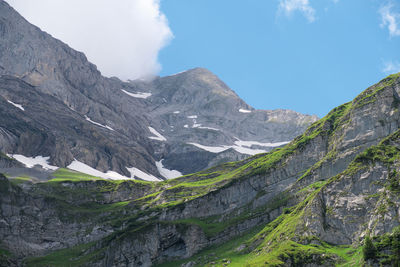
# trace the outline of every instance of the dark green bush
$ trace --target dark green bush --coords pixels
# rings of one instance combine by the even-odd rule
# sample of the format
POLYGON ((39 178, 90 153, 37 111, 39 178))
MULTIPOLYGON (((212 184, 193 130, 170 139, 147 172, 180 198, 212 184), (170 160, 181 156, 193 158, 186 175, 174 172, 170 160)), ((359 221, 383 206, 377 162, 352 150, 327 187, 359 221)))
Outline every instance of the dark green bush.
POLYGON ((374 259, 376 258, 376 248, 373 243, 370 237, 368 235, 365 239, 364 243, 363 252, 363 256, 365 260, 374 259))

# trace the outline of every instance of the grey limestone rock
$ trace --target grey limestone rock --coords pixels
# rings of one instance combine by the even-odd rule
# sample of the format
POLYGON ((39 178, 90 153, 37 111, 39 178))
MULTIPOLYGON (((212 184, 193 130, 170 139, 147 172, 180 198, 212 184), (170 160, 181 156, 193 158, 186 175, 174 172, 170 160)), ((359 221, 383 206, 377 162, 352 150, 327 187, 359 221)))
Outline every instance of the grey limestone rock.
MULTIPOLYGON (((210 71, 198 68, 175 75, 156 79, 148 82, 140 81, 123 82, 116 78, 106 78, 86 58, 84 54, 75 50, 29 23, 4 1, 0 1, 0 105, 2 117, 0 127, 0 149, 3 153, 20 154, 27 156, 50 156, 50 164, 65 168, 75 159, 103 172, 111 170, 129 177, 128 168, 134 167, 165 180, 155 162, 161 161, 166 168, 180 171, 184 174, 195 172, 222 162, 243 159, 249 155, 232 150, 220 153, 212 153, 189 144, 196 143, 207 146, 232 146, 237 139, 270 143, 288 141, 303 131, 316 117, 285 110, 264 111, 251 108, 210 71), (152 140, 150 126, 165 137, 166 141, 152 140), (152 96, 144 99, 131 96, 143 92, 152 96), (23 106, 24 112, 8 101, 23 106), (240 113, 240 109, 251 111, 250 113, 240 113)), ((267 151, 272 147, 257 147, 267 151)))

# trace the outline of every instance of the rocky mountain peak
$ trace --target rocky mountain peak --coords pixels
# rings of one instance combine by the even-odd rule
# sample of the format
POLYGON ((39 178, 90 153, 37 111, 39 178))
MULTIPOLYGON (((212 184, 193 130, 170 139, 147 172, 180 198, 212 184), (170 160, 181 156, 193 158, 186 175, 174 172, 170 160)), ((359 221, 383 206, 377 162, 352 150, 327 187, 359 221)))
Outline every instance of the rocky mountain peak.
POLYGON ((29 23, 5 2, 0 1, 0 107, 3 111, 0 127, 0 151, 18 158, 46 158, 51 166, 79 168, 101 176, 158 180, 180 175, 210 167, 217 163, 241 159, 257 153, 265 152, 292 139, 316 119, 295 112, 269 121, 269 112, 255 110, 238 97, 227 85, 211 72, 203 68, 197 68, 174 75, 158 78, 152 81, 139 81, 123 82, 116 78, 104 78, 94 65, 88 61, 84 54, 75 50, 29 23))
POLYGON ((173 76, 179 79, 182 79, 184 84, 187 83, 187 86, 185 86, 187 89, 192 90, 200 88, 204 90, 209 90, 210 93, 219 95, 223 97, 229 97, 238 99, 239 98, 234 91, 230 89, 227 85, 214 74, 208 70, 204 68, 196 68, 189 70, 173 76))
POLYGON ((205 110, 214 111, 213 103, 217 105, 223 103, 229 104, 232 108, 242 108, 253 109, 239 98, 235 92, 231 89, 213 73, 206 69, 202 68, 196 68, 190 70, 157 79, 143 87, 153 87, 152 91, 156 98, 158 96, 160 101, 166 101, 172 104, 184 104, 194 106, 205 110))

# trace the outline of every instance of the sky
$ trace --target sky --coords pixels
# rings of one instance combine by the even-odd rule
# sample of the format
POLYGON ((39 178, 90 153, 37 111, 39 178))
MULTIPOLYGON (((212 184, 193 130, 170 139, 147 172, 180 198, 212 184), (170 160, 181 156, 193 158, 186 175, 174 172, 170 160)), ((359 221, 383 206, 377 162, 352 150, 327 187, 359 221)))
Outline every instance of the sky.
POLYGON ((174 35, 171 44, 161 51, 159 59, 163 67, 161 76, 198 66, 206 67, 215 73, 235 91, 249 104, 258 109, 272 109, 285 108, 308 114, 315 114, 321 117, 325 115, 333 108, 351 100, 362 91, 391 73, 400 72, 400 0, 393 1, 375 0, 249 0, 245 1, 211 0, 164 0, 161 5, 174 35))
POLYGON ((207 68, 218 76, 252 107, 259 109, 289 109, 308 114, 315 114, 321 117, 340 104, 350 101, 362 91, 391 73, 400 72, 400 0, 217 0, 117 0, 6 0, 30 21, 82 52, 107 76, 117 76, 124 80, 157 75, 165 76, 196 67, 207 68))

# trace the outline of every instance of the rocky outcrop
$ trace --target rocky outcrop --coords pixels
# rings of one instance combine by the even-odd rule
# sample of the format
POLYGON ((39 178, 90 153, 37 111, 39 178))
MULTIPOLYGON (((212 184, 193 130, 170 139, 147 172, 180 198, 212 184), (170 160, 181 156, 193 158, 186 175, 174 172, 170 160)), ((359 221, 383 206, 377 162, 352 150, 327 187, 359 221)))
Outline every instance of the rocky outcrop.
POLYGON ((162 134, 168 138, 170 144, 167 149, 158 154, 168 168, 182 170, 184 174, 202 170, 220 163, 243 159, 247 156, 271 150, 282 142, 289 141, 304 131, 306 127, 318 118, 314 116, 303 115, 289 110, 255 110, 238 97, 231 89, 207 69, 197 68, 182 73, 157 79, 148 84, 138 83, 133 83, 140 90, 150 89, 153 95, 149 98, 152 108, 150 112, 151 122, 155 128, 163 130, 162 134), (221 153, 210 153, 205 149, 194 146, 193 143, 209 147, 208 149, 226 147, 225 151, 221 153), (189 154, 192 162, 185 160, 184 169, 179 165, 189 154))
MULTIPOLYGON (((0 176, 0 264, 41 266, 45 265, 100 266, 149 266, 166 263, 178 266, 239 264, 250 266, 332 266, 338 264, 398 266, 400 259, 399 239, 400 145, 400 74, 391 75, 363 92, 351 102, 341 105, 303 131, 315 118, 284 110, 264 111, 252 109, 211 72, 200 68, 146 82, 140 81, 123 82, 103 77, 85 57, 31 25, 13 11, 4 1, 0 2, 0 62, 6 63, 0 70, 0 149, 7 153, 50 156, 51 165, 66 166, 75 158, 102 171, 113 170, 129 176, 126 167, 137 166, 156 176, 161 170, 160 165, 186 173, 198 170, 202 171, 164 182, 122 181, 100 180, 73 172, 66 176, 48 181, 54 174, 33 167, 28 177, 0 176), (367 236, 371 238, 376 253, 366 257, 361 251, 367 236), (274 145, 265 143, 277 143, 292 139, 293 135, 299 135, 286 145, 270 151, 274 145), (269 152, 247 157, 256 150, 269 152), (233 159, 242 161, 225 163, 233 159)), ((0 154, 0 168, 16 170, 22 166, 4 154, 0 154)))
MULTIPOLYGON (((52 183, 56 191, 46 189, 49 183, 30 184, 25 182, 18 190, 24 194, 48 197, 49 192, 57 192, 65 203, 81 209, 91 203, 95 216, 84 222, 75 220, 71 226, 59 219, 68 229, 74 229, 75 238, 57 247, 45 247, 39 238, 31 242, 41 244, 41 251, 31 249, 31 253, 46 253, 57 248, 73 246, 92 241, 73 259, 90 259, 85 263, 95 266, 109 265, 114 266, 147 266, 186 258, 201 265, 208 259, 219 257, 191 258, 198 251, 216 244, 221 245, 262 226, 266 226, 252 235, 239 249, 231 248, 231 253, 239 253, 250 266, 258 266, 270 261, 278 265, 329 266, 346 261, 341 250, 346 250, 348 255, 360 255, 350 249, 361 246, 366 235, 376 236, 389 235, 399 224, 397 217, 399 204, 397 193, 399 186, 398 171, 400 148, 398 124, 397 95, 400 82, 399 75, 392 75, 365 91, 353 101, 334 109, 325 117, 308 128, 304 133, 282 148, 238 162, 223 164, 208 170, 158 184, 136 184, 132 181, 118 187, 117 193, 103 182, 94 182, 52 183), (108 214, 107 203, 122 205, 124 209, 117 209, 108 214), (97 189, 106 187, 101 196, 91 195, 97 189), (82 189, 91 193, 78 197, 74 195, 82 189), (82 227, 96 230, 81 232, 82 227), (130 204, 120 204, 125 201, 130 204)), ((8 233, 3 233, 3 238, 11 250, 18 255, 18 251, 12 247, 16 237, 8 233)), ((59 210, 60 206, 46 207, 46 210, 59 210)), ((54 217, 63 218, 56 212, 50 214, 54 217)), ((87 217, 87 210, 82 213, 82 218, 87 217)), ((46 217, 44 209, 39 217, 46 217)), ((61 236, 53 236, 57 241, 61 236)))
POLYGON ((94 65, 86 60, 85 55, 72 49, 65 44, 30 24, 4 1, 0 1, 0 106, 2 117, 0 127, 0 149, 3 153, 50 157, 49 163, 61 167, 66 167, 75 159, 103 172, 114 171, 131 178, 128 168, 136 168, 161 179, 166 179, 162 169, 155 164, 161 161, 165 168, 187 174, 224 162, 243 159, 257 152, 270 150, 273 146, 259 146, 253 144, 235 145, 238 140, 272 143, 289 141, 304 130, 316 117, 285 110, 265 111, 255 110, 245 103, 215 75, 204 69, 197 68, 173 76, 158 78, 150 82, 139 81, 123 82, 116 78, 104 78, 94 65), (219 148, 216 153, 197 147, 192 143, 219 148), (236 150, 222 151, 225 146, 235 146, 236 150), (163 138, 154 136, 154 131, 163 138))
POLYGON ((129 181, 120 183, 114 183, 100 180, 96 182, 81 183, 68 182, 41 184, 23 183, 19 186, 0 175, 0 233, 2 244, 18 258, 29 256, 38 256, 50 250, 59 249, 97 240, 107 236, 116 231, 117 227, 112 227, 110 221, 117 221, 122 210, 133 210, 128 208, 122 209, 126 204, 126 200, 138 199, 147 193, 152 186, 129 181))

